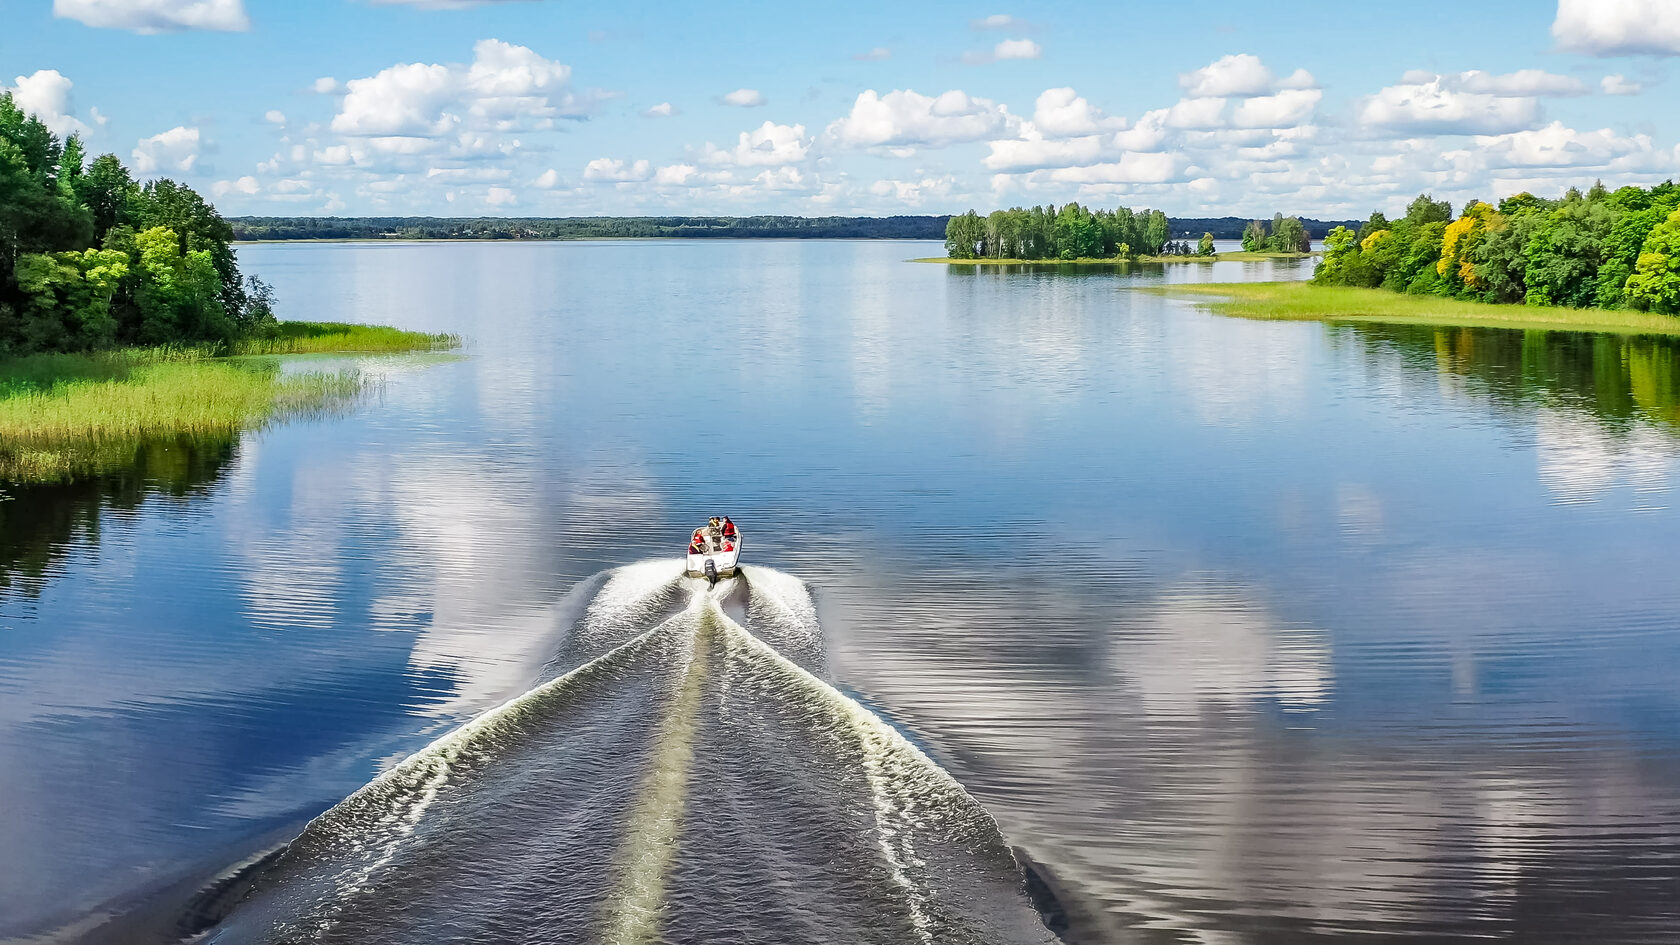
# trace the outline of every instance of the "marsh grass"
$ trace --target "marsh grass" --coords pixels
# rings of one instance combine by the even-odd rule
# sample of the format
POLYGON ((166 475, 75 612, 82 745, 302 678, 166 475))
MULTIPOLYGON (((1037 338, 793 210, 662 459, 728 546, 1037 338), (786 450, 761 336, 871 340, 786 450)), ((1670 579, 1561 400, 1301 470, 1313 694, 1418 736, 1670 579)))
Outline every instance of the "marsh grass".
POLYGON ((369 386, 370 378, 355 367, 309 372, 282 371, 279 358, 249 355, 304 352, 385 353, 438 350, 458 345, 457 337, 334 323, 286 323, 275 339, 229 350, 221 347, 134 348, 84 354, 37 355, 0 361, 0 481, 29 482, 62 481, 130 463, 142 445, 159 440, 232 435, 280 419, 327 410, 350 403, 369 386))
POLYGON ((456 335, 406 331, 389 327, 330 322, 311 322, 289 321, 280 323, 276 334, 272 338, 247 340, 236 344, 229 353, 239 355, 263 355, 309 353, 389 353, 444 350, 460 347, 460 338, 456 335))
POLYGON ((1298 320, 1344 322, 1361 321, 1442 326, 1598 332, 1639 335, 1680 335, 1680 318, 1627 310, 1577 309, 1492 304, 1396 293, 1380 289, 1315 285, 1303 282, 1274 282, 1179 285, 1150 287, 1140 290, 1201 299, 1217 314, 1263 320, 1298 320))

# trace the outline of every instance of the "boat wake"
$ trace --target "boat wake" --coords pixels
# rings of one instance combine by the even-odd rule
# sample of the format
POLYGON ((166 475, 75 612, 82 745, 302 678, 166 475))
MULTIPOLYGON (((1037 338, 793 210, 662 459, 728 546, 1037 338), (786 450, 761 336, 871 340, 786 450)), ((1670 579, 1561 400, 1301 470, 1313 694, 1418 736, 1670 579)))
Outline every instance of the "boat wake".
POLYGON ((829 684, 816 610, 802 581, 771 570, 751 567, 716 586, 683 576, 679 562, 649 562, 614 570, 562 639, 540 685, 429 744, 313 821, 283 852, 240 881, 237 902, 199 939, 219 943, 337 942, 748 943, 822 942, 969 943, 1054 942, 1024 894, 1022 874, 992 819, 955 781, 894 729, 829 684))

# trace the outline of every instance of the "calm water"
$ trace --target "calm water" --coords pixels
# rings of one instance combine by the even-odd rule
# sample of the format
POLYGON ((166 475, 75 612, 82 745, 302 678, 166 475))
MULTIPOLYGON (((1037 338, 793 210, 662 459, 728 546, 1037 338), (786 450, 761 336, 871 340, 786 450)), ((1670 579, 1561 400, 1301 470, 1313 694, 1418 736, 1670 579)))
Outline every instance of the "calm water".
POLYGON ((362 361, 384 383, 354 410, 221 442, 157 444, 131 472, 71 488, 10 490, 0 517, 0 938, 143 942, 207 932, 212 941, 1044 942, 1051 927, 1074 942, 1352 942, 1391 932, 1426 940, 1680 942, 1680 344, 1659 340, 1226 320, 1133 288, 1162 280, 1301 278, 1302 267, 1226 263, 1133 271, 978 273, 902 262, 938 249, 918 243, 616 243, 245 246, 244 265, 274 283, 288 315, 463 332, 468 356, 362 361), (730 512, 747 533, 746 577, 711 590, 681 577, 676 557, 688 528, 714 510, 730 512))

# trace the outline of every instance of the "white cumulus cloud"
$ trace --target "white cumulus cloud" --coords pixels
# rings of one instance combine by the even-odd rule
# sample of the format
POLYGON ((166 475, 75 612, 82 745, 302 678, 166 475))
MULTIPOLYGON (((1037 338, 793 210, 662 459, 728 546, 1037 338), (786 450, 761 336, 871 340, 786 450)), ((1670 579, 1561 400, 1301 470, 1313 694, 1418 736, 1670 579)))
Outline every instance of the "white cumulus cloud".
POLYGON ((984 64, 1002 61, 1039 59, 1042 54, 1042 47, 1034 41, 1026 38, 1001 40, 989 51, 964 53, 963 61, 970 64, 984 64))
POLYGON ((283 126, 287 120, 285 114, 279 110, 275 109, 270 109, 265 114, 265 120, 272 124, 283 126))
POLYGON ((370 77, 348 80, 346 94, 330 127, 339 134, 362 136, 438 137, 459 129, 503 131, 552 128, 556 118, 585 118, 595 100, 575 94, 570 87, 571 67, 545 58, 528 48, 487 38, 474 44, 474 61, 467 65, 411 63, 392 66, 370 77))
POLYGON ((1473 134, 1492 135, 1510 133, 1531 127, 1539 121, 1540 112, 1537 100, 1531 97, 1515 97, 1455 89, 1453 80, 1437 76, 1426 82, 1405 83, 1384 88, 1364 102, 1359 114, 1360 121, 1367 126, 1409 134, 1473 134))
POLYGON ((636 182, 648 180, 654 175, 648 160, 638 160, 633 163, 628 163, 622 160, 603 157, 591 160, 584 169, 583 179, 594 182, 636 182))
POLYGON ((871 89, 859 94, 848 115, 830 124, 826 132, 839 146, 847 148, 887 147, 936 147, 997 137, 1014 129, 1019 119, 1009 114, 1006 106, 956 90, 948 91, 936 97, 923 95, 912 90, 895 90, 882 95, 871 89))
POLYGON ((1680 5, 1671 0, 1559 0, 1557 14, 1552 27, 1552 34, 1561 49, 1601 56, 1641 54, 1680 55, 1680 5))
POLYGON ((660 102, 643 110, 641 114, 645 117, 653 118, 672 117, 680 113, 673 104, 669 102, 660 102))
POLYGON ((731 149, 720 149, 708 143, 704 157, 706 163, 716 165, 755 166, 780 166, 804 161, 812 145, 803 125, 781 125, 767 120, 759 128, 740 133, 737 145, 731 149))
POLYGON ((767 104, 767 99, 762 93, 755 89, 741 88, 723 95, 720 100, 724 104, 740 107, 758 107, 767 104))
POLYGON ((53 0, 53 10, 55 17, 73 19, 94 27, 124 29, 146 34, 193 29, 224 31, 245 31, 251 27, 242 0, 53 0))
POLYGON ((1316 79, 1304 69, 1299 69, 1288 77, 1280 79, 1256 56, 1249 54, 1226 55, 1205 67, 1180 75, 1179 83, 1190 98, 1212 98, 1262 96, 1286 89, 1304 89, 1317 87, 1316 79))
POLYGON ((1612 74, 1602 78, 1600 85, 1604 94, 1620 96, 1637 95, 1644 89, 1640 83, 1627 80, 1622 74, 1612 74))
POLYGON ((16 76, 15 85, 8 88, 0 87, 0 91, 10 91, 18 108, 40 119, 55 135, 84 134, 90 130, 86 124, 74 116, 71 98, 72 81, 57 70, 37 70, 29 76, 16 76))
POLYGON ((190 172, 197 161, 201 142, 199 130, 195 127, 178 126, 172 129, 140 140, 132 151, 135 173, 148 174, 156 172, 190 172))
POLYGON ((485 200, 486 204, 493 207, 503 207, 518 204, 518 198, 514 191, 506 187, 492 186, 487 189, 485 200))
POLYGON ((235 193, 245 195, 256 195, 259 190, 259 182, 255 177, 247 175, 234 180, 217 180, 212 186, 212 192, 215 197, 220 198, 235 193))
POLYGON ((1031 124, 1046 138, 1066 138, 1096 134, 1106 130, 1118 130, 1125 126, 1124 120, 1107 117, 1070 87, 1047 89, 1036 100, 1031 124))

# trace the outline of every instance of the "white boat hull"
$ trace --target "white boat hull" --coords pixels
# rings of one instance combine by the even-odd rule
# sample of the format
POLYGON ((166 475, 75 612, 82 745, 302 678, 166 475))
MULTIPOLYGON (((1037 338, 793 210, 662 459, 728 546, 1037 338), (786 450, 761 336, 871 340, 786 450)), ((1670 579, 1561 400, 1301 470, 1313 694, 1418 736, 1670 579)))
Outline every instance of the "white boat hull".
POLYGON ((712 564, 716 574, 720 578, 733 576, 738 568, 738 561, 742 548, 741 538, 737 536, 733 550, 687 555, 686 574, 690 577, 708 577, 707 562, 712 564))

